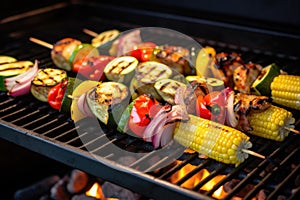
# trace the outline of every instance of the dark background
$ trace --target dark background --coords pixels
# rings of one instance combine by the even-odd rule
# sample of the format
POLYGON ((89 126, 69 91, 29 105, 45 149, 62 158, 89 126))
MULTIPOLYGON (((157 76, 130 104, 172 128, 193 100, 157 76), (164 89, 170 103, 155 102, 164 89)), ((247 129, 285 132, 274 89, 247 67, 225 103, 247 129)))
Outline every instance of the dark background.
POLYGON ((238 0, 226 1, 212 0, 208 1, 198 0, 129 0, 126 1, 122 0, 70 0, 23 0, 9 0, 2 4, 0 8, 0 20, 9 16, 57 3, 62 2, 70 2, 74 3, 82 1, 83 3, 90 2, 105 4, 109 3, 118 6, 126 6, 134 8, 143 8, 150 11, 161 11, 165 13, 175 14, 202 19, 216 20, 216 21, 249 26, 266 29, 300 34, 300 14, 299 10, 300 6, 300 1, 294 0, 260 0, 242 1, 238 0))

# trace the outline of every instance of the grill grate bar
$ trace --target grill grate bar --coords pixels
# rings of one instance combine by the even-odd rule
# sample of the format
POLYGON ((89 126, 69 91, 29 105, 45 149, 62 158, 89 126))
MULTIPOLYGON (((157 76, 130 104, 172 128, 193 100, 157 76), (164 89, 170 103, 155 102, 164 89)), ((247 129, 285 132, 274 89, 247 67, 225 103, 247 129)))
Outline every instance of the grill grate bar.
MULTIPOLYGON (((14 108, 17 107, 17 104, 15 104, 10 106, 6 108, 5 108, 2 110, 0 111, 3 113, 9 111, 9 110, 14 108)), ((1 119, 3 118, 2 116, 1 119)), ((6 115, 5 114, 5 116, 6 116, 6 115)))
POLYGON ((68 144, 69 144, 79 139, 80 139, 80 135, 78 135, 78 136, 73 138, 67 142, 65 143, 68 144))
POLYGON ((242 170, 244 170, 245 169, 247 165, 253 161, 253 158, 248 158, 248 160, 242 163, 238 168, 234 168, 229 174, 227 174, 225 178, 220 181, 210 190, 205 193, 205 194, 210 196, 211 195, 221 186, 223 185, 230 180, 231 180, 239 175, 240 177, 242 170))
POLYGON ((24 107, 20 109, 10 113, 4 116, 2 119, 5 120, 11 116, 16 115, 17 115, 23 111, 27 109, 24 107))
POLYGON ((209 165, 210 161, 211 160, 206 160, 206 161, 197 166, 197 167, 190 172, 182 178, 175 183, 177 185, 182 185, 184 183, 193 176, 201 170, 205 168, 205 167, 209 165))
POLYGON ((226 167, 227 166, 223 165, 216 170, 212 172, 204 179, 193 188, 194 191, 196 191, 200 190, 202 186, 203 186, 208 182, 214 177, 218 175, 222 172, 223 172, 226 167))
POLYGON ((180 151, 181 153, 181 149, 178 149, 172 152, 172 153, 165 156, 157 162, 149 167, 150 168, 148 168, 144 171, 152 171, 158 167, 158 166, 164 164, 162 163, 166 162, 171 159, 172 160, 174 159, 174 155, 177 155, 180 151))
POLYGON ((111 140, 102 145, 95 149, 89 152, 97 154, 96 152, 108 146, 109 145, 113 144, 112 143, 117 141, 119 139, 115 138, 111 140))
POLYGON ((196 153, 191 154, 187 159, 186 159, 177 165, 172 168, 168 171, 163 174, 158 178, 162 179, 165 179, 169 177, 177 171, 181 169, 183 167, 188 163, 198 157, 198 154, 196 153))
POLYGON ((53 139, 57 139, 57 140, 62 137, 65 136, 70 133, 74 131, 76 131, 77 128, 75 127, 66 131, 61 134, 58 135, 53 138, 53 139))
POLYGON ((67 121, 63 123, 58 126, 54 127, 56 128, 50 129, 47 131, 41 134, 42 135, 46 135, 56 130, 60 129, 65 126, 70 124, 69 123, 69 121, 68 123, 67 121))
MULTIPOLYGON (((255 186, 252 191, 247 194, 244 198, 246 200, 251 200, 252 197, 257 193, 259 189, 263 187, 263 185, 273 177, 279 173, 280 168, 281 167, 277 166, 267 175, 256 185, 255 186)), ((300 148, 297 148, 286 157, 280 164, 280 166, 282 166, 286 163, 297 153, 298 153, 299 149, 300 148)), ((281 188, 277 187, 276 186, 276 190, 278 190, 281 188)))
MULTIPOLYGON (((97 137, 93 139, 88 142, 87 142, 83 145, 80 147, 78 148, 89 147, 87 146, 93 143, 98 140, 100 140, 105 137, 107 136, 104 134, 103 134, 99 137, 97 137)), ((84 132, 87 133, 89 132, 84 132)))
MULTIPOLYGON (((36 130, 41 129, 49 125, 58 121, 60 120, 56 118, 54 119, 53 119, 50 121, 49 121, 46 123, 42 125, 38 126, 33 129, 32 130, 36 132, 39 132, 36 130)), ((49 116, 51 116, 50 114, 49 116)))
POLYGON ((3 104, 7 104, 13 101, 15 99, 10 98, 5 101, 1 102, 0 101, 0 106, 5 105, 3 104))
POLYGON ((35 110, 27 114, 17 118, 18 119, 16 119, 10 122, 12 123, 13 123, 13 124, 18 122, 19 121, 23 120, 27 118, 40 112, 40 110, 35 110))
POLYGON ((44 115, 39 118, 29 122, 23 125, 24 129, 25 128, 37 122, 39 122, 39 121, 44 119, 50 116, 50 114, 46 114, 44 115))
MULTIPOLYGON (((288 183, 292 178, 297 176, 298 174, 299 176, 300 169, 300 165, 299 165, 284 179, 286 180, 284 180, 278 185, 277 186, 275 191, 274 189, 270 195, 269 195, 267 199, 269 200, 274 199, 274 196, 281 191, 284 187, 284 186, 288 184, 288 183)), ((300 148, 296 149, 299 150, 299 149, 300 148)))
POLYGON ((139 164, 152 156, 157 152, 153 151, 140 158, 134 162, 129 165, 129 167, 134 168, 139 165, 139 164))

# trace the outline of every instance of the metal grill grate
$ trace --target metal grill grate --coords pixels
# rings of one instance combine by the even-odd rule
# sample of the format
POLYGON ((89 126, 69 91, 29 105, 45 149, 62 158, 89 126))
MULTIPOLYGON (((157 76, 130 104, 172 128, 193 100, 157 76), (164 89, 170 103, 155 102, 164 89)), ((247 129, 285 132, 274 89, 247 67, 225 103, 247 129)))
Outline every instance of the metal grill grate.
MULTIPOLYGON (((268 199, 274 199, 284 196, 288 199, 296 198, 300 190, 299 180, 300 162, 300 137, 292 134, 282 143, 270 141, 255 137, 251 139, 254 145, 254 150, 268 156, 267 160, 251 157, 237 168, 219 163, 209 159, 201 158, 198 154, 187 152, 178 158, 178 162, 174 162, 166 167, 159 170, 153 170, 159 165, 169 161, 176 153, 176 149, 167 149, 164 154, 158 159, 156 154, 152 150, 152 146, 136 138, 108 130, 100 131, 86 125, 85 120, 78 124, 74 124, 67 116, 54 110, 45 103, 37 101, 31 95, 15 98, 9 97, 2 91, 0 105, 0 123, 4 130, 1 137, 66 164, 86 171, 91 174, 116 183, 139 193, 149 198, 162 199, 168 198, 177 199, 213 199, 213 195, 220 187, 230 183, 234 184, 224 199, 230 199, 241 194, 247 189, 244 199, 252 199, 263 189, 268 199), (135 152, 150 152, 126 167, 112 162, 122 155, 111 151, 111 146, 135 152), (183 184, 192 179, 194 175, 200 173, 204 168, 211 174, 189 189, 184 189, 183 184), (175 183, 171 183, 171 176, 188 165, 193 165, 193 169, 175 183), (218 175, 224 175, 224 178, 208 191, 202 189, 204 185, 218 175), (144 169, 137 169, 140 163, 146 160, 158 160, 144 169), (153 171, 149 174, 142 171, 153 171)), ((81 32, 83 26, 101 22, 103 30, 117 27, 121 30, 137 26, 128 24, 96 18, 92 15, 84 20, 70 17, 57 24, 50 23, 47 30, 42 26, 35 34, 43 37, 50 36, 47 41, 51 42, 63 37, 69 32, 75 37, 87 42, 88 37, 81 32), (57 35, 54 31, 61 28, 57 35), (62 24, 70 24, 63 28, 62 24), (77 26, 72 27, 76 22, 77 26)), ((256 61, 263 65, 275 62, 289 67, 290 73, 296 73, 297 69, 291 68, 299 62, 297 58, 260 51, 209 40, 197 38, 203 46, 211 45, 218 51, 238 51, 242 53, 246 61, 256 61)), ((49 50, 28 42, 26 34, 7 45, 0 54, 10 55, 22 60, 28 59, 32 60, 37 59, 42 67, 54 66, 51 60, 49 50)), ((294 112, 295 116, 299 114, 294 112)))

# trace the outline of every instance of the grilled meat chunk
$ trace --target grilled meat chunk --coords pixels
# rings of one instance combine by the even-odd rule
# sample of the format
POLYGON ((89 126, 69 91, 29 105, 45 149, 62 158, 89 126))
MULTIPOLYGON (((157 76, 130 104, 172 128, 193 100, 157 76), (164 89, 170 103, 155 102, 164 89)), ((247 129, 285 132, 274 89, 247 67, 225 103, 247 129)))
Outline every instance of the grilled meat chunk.
POLYGON ((251 127, 247 118, 250 112, 259 112, 263 111, 269 107, 271 106, 271 98, 266 96, 263 96, 249 95, 241 93, 237 93, 235 96, 234 105, 234 111, 238 114, 239 118, 239 122, 238 124, 239 128, 244 131, 248 131, 252 130, 252 127, 251 127))

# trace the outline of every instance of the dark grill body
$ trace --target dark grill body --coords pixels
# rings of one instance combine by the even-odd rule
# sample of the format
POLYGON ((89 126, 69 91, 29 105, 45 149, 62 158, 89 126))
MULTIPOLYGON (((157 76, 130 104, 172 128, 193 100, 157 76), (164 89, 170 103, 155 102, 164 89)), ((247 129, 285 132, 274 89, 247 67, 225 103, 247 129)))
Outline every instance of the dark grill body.
MULTIPOLYGON (((63 171, 73 167, 81 169, 92 175, 112 182, 132 190, 142 195, 146 198, 163 199, 213 199, 212 195, 220 186, 233 180, 237 183, 224 199, 229 199, 242 193, 245 188, 252 188, 244 195, 246 200, 256 196, 262 189, 266 191, 267 199, 277 199, 284 195, 288 199, 296 199, 300 189, 299 181, 300 163, 300 135, 292 134, 283 142, 275 142, 251 136, 255 151, 267 156, 265 160, 251 156, 237 168, 219 163, 212 160, 199 158, 196 153, 185 153, 177 159, 182 163, 175 163, 160 170, 145 173, 142 171, 151 171, 151 165, 144 169, 136 169, 139 163, 146 159, 157 159, 154 154, 149 154, 127 167, 112 162, 120 156, 110 151, 109 147, 116 145, 127 150, 151 152, 152 146, 134 138, 112 131, 107 131, 103 133, 86 126, 85 121, 78 125, 73 123, 67 115, 55 111, 46 103, 39 102, 30 95, 15 98, 9 97, 2 91, 0 101, 0 119, 1 141, 6 145, 8 140, 14 145, 8 145, 7 152, 15 145, 37 153, 37 160, 43 161, 34 163, 31 167, 45 167, 46 173, 50 169, 43 165, 45 157, 53 160, 55 168, 63 171), (182 184, 204 168, 212 174, 191 189, 182 188, 182 184), (197 167, 176 183, 170 183, 170 177, 188 163, 197 167), (209 191, 202 191, 200 188, 216 175, 227 175, 224 179, 209 191), (83 129, 88 133, 84 135, 78 135, 77 129, 83 129), (83 145, 82 140, 88 141, 83 145)), ((280 31, 277 24, 268 24, 267 29, 262 28, 265 22, 255 24, 253 18, 248 24, 233 17, 223 18, 220 14, 210 18, 209 12, 200 15, 187 14, 192 8, 178 9, 176 4, 172 7, 162 7, 155 9, 156 3, 143 6, 139 4, 129 6, 124 3, 112 4, 108 2, 86 1, 60 2, 56 4, 49 4, 42 9, 34 10, 26 9, 27 13, 16 17, 9 17, 2 20, 0 26, 0 54, 13 56, 20 60, 38 60, 41 67, 55 67, 50 57, 50 50, 30 42, 28 37, 35 37, 51 43, 65 37, 77 38, 85 42, 90 42, 91 36, 86 35, 82 30, 88 28, 98 33, 111 29, 118 29, 122 31, 138 27, 162 27, 177 30, 194 38, 203 46, 208 45, 212 46, 219 52, 223 51, 228 52, 235 51, 241 53, 246 61, 253 61, 264 66, 274 62, 290 73, 300 75, 299 67, 300 37, 296 29, 298 26, 292 23, 284 27, 286 31, 280 31)), ((167 161, 176 150, 170 149, 159 159, 161 163, 167 161)), ((299 115, 298 111, 292 111, 296 119, 296 129, 299 129, 299 115)), ((4 168, 12 174, 23 164, 19 162, 15 169, 4 168)))

